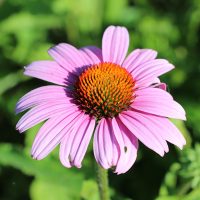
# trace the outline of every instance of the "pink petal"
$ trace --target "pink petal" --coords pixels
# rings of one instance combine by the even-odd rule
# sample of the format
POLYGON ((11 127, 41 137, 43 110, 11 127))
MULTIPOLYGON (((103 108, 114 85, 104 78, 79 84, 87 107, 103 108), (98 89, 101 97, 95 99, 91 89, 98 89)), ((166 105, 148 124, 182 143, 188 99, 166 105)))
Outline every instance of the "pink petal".
POLYGON ((70 158, 73 165, 79 168, 81 167, 81 163, 83 159, 85 154, 94 130, 95 124, 95 120, 87 116, 89 115, 85 115, 85 119, 84 119, 82 124, 77 131, 73 140, 71 149, 70 154, 70 158))
MULTIPOLYGON (((68 130, 71 130, 67 132, 62 140, 60 144, 60 149, 59 154, 60 160, 63 166, 68 167, 66 168, 71 168, 72 166, 71 159, 69 155, 72 143, 75 133, 74 131, 70 131, 74 129, 72 128, 68 130)), ((79 119, 79 123, 76 125, 79 127, 81 122, 79 119)))
POLYGON ((56 62, 52 61, 36 61, 25 67, 24 75, 25 73, 25 75, 33 77, 50 82, 61 85, 65 85, 70 82, 71 79, 69 77, 68 79, 69 73, 57 64, 56 62))
POLYGON ((102 139, 103 139, 103 145, 105 156, 110 167, 112 166, 112 159, 114 155, 113 156, 112 146, 113 146, 112 142, 112 138, 107 122, 107 120, 105 120, 104 123, 102 139))
MULTIPOLYGON (((68 130, 71 130, 67 132, 62 140, 60 144, 60 149, 59 154, 60 160, 63 166, 68 167, 66 168, 71 168, 72 166, 71 159, 69 155, 72 144, 73 139, 75 134, 75 129, 72 128, 68 130)), ((78 127, 79 127, 81 122, 79 119, 77 126, 78 127)))
POLYGON ((123 27, 116 26, 109 26, 105 31, 103 35, 102 43, 102 47, 103 61, 106 62, 110 62, 115 63, 121 65, 124 60, 125 57, 128 50, 129 42, 129 35, 127 29, 123 27))
POLYGON ((69 132, 72 126, 77 123, 78 119, 81 118, 82 114, 78 111, 71 110, 67 112, 58 116, 49 119, 40 129, 38 133, 35 138, 32 148, 32 154, 33 158, 40 160, 47 156, 61 141, 64 136, 69 132))
POLYGON ((82 48, 81 47, 80 52, 83 54, 87 61, 88 65, 97 64, 103 62, 102 56, 102 52, 101 49, 95 46, 87 46, 82 48))
POLYGON ((134 69, 131 73, 133 77, 133 78, 136 82, 136 87, 140 87, 150 85, 155 79, 156 78, 161 75, 173 69, 175 67, 171 64, 167 62, 169 61, 162 59, 154 59, 156 60, 149 61, 142 64, 138 67, 134 69))
POLYGON ((183 148, 183 147, 186 143, 185 139, 181 133, 173 123, 168 119, 163 117, 159 117, 154 115, 149 115, 151 116, 148 116, 151 121, 158 127, 159 127, 161 131, 160 130, 159 135, 161 135, 164 140, 166 140, 171 143, 177 146, 181 149, 183 148))
POLYGON ((78 75, 80 74, 81 68, 87 64, 86 60, 83 55, 79 52, 79 50, 74 47, 70 45, 65 43, 61 43, 61 44, 55 46, 51 48, 48 52, 53 59, 60 65, 66 69, 66 70, 75 74, 78 75))
POLYGON ((167 85, 165 83, 161 83, 157 85, 157 87, 165 91, 167 90, 167 85))
POLYGON ((136 97, 135 101, 144 101, 150 99, 148 98, 153 99, 157 98, 155 99, 166 100, 173 100, 173 98, 170 93, 169 93, 158 88, 155 88, 151 87, 149 88, 145 88, 136 90, 135 93, 136 97))
POLYGON ((162 146, 165 152, 167 153, 169 150, 168 146, 165 140, 166 139, 164 139, 160 136, 160 132, 161 132, 164 130, 162 129, 153 122, 151 120, 151 115, 135 112, 129 111, 131 112, 127 112, 128 115, 129 113, 131 117, 132 116, 138 119, 139 118, 140 118, 140 122, 146 126, 147 126, 149 130, 152 134, 162 146))
MULTIPOLYGON (((73 166, 74 165, 72 161, 71 155, 70 154, 73 144, 74 139, 76 135, 80 130, 81 132, 81 128, 85 123, 86 118, 87 120, 87 116, 83 114, 82 113, 72 126, 70 126, 70 130, 69 128, 67 132, 66 131, 65 137, 61 140, 60 149, 60 160, 61 162, 64 166, 69 168, 73 166)), ((77 165, 77 167, 82 167, 79 165, 77 165)), ((76 148, 78 148, 77 146, 76 148)))
POLYGON ((167 61, 163 59, 157 59, 150 61, 143 64, 142 64, 131 72, 131 73, 133 77, 136 82, 136 88, 141 87, 148 86, 152 84, 157 77, 173 69, 175 67, 167 61))
POLYGON ((159 78, 155 78, 152 84, 150 85, 149 86, 149 87, 158 88, 159 88, 165 91, 167 90, 167 85, 165 83, 161 83, 159 78))
POLYGON ((49 118, 56 116, 61 113, 64 111, 62 110, 78 110, 77 106, 70 103, 68 103, 65 101, 55 100, 57 101, 52 102, 48 102, 48 104, 44 103, 37 106, 33 108, 25 114, 22 117, 17 124, 16 127, 17 130, 22 133, 23 132, 41 122, 49 118))
POLYGON ((105 149, 107 157, 108 163, 110 163, 111 168, 112 166, 116 166, 119 159, 120 153, 120 148, 116 138, 114 132, 112 125, 112 120, 110 119, 106 119, 106 126, 103 127, 106 128, 104 132, 104 136, 105 140, 104 138, 105 149), (111 152, 110 151, 112 152, 112 156, 110 158, 107 152, 111 152), (110 133, 108 134, 105 133, 110 133))
POLYGON ((117 165, 119 159, 120 153, 120 147, 115 136, 113 128, 111 119, 101 119, 99 127, 97 127, 97 130, 94 137, 94 154, 97 161, 102 167, 106 168, 106 169, 117 165))
POLYGON ((104 132, 104 128, 105 120, 103 117, 99 123, 96 129, 94 136, 94 140, 93 145, 94 155, 97 162, 105 169, 107 169, 111 167, 108 162, 106 155, 104 141, 103 136, 104 132))
POLYGON ((29 92, 21 98, 20 99, 17 104, 16 107, 16 114, 17 114, 36 105, 38 105, 45 102, 47 103, 50 101, 60 99, 66 99, 66 101, 69 101, 67 95, 67 90, 65 87, 57 86, 42 86, 44 87, 40 87, 29 92))
POLYGON ((157 52, 151 49, 137 49, 135 50, 129 54, 129 56, 124 60, 126 61, 124 61, 122 66, 128 70, 130 72, 131 72, 142 64, 151 60, 155 59, 157 55, 157 52))
POLYGON ((131 111, 126 111, 119 115, 119 117, 122 122, 132 133, 133 134, 145 145, 149 148, 153 150, 161 156, 163 156, 165 151, 165 149, 163 145, 164 141, 161 137, 155 135, 154 130, 155 132, 154 127, 152 128, 150 123, 147 123, 147 120, 139 113, 131 111))
POLYGON ((156 77, 153 81, 153 84, 160 84, 161 83, 159 78, 156 77))
POLYGON ((139 110, 144 112, 153 114, 166 117, 180 119, 185 120, 185 112, 181 105, 174 101, 171 95, 165 91, 161 89, 157 88, 146 88, 144 89, 138 90, 135 92, 136 96, 131 106, 134 109, 139 110))
POLYGON ((120 119, 117 118, 117 122, 115 118, 112 119, 112 124, 113 132, 117 141, 119 145, 120 150, 120 154, 119 159, 116 166, 115 173, 120 174, 127 172, 132 166, 135 161, 137 156, 138 142, 137 138, 124 126, 120 120, 120 119))

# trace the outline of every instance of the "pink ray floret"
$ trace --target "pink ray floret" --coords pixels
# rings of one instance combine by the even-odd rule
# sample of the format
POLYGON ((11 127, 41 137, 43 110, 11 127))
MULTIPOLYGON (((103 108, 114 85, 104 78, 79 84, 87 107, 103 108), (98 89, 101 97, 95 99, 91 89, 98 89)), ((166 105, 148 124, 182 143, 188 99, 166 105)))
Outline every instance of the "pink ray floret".
POLYGON ((106 169, 113 168, 115 173, 119 174, 127 172, 132 166, 137 158, 138 140, 161 156, 169 151, 167 141, 182 149, 186 142, 181 133, 169 119, 170 118, 185 120, 185 112, 181 105, 175 101, 171 95, 166 91, 166 83, 161 83, 158 77, 173 69, 175 67, 165 59, 156 59, 157 55, 156 51, 149 49, 137 49, 133 51, 126 57, 129 44, 129 35, 126 28, 118 26, 110 26, 104 31, 102 42, 102 49, 95 46, 88 46, 78 49, 68 44, 63 43, 55 46, 48 51, 49 55, 53 58, 53 61, 36 61, 25 67, 25 75, 41 79, 56 84, 42 87, 32 90, 21 98, 18 102, 16 108, 16 112, 19 113, 29 109, 22 117, 17 124, 16 127, 19 132, 23 132, 41 122, 45 121, 36 136, 32 148, 32 157, 39 160, 44 158, 58 145, 60 145, 60 158, 61 162, 65 167, 69 168, 73 166, 80 168, 84 157, 91 139, 93 136, 93 149, 95 158, 99 165, 106 169))

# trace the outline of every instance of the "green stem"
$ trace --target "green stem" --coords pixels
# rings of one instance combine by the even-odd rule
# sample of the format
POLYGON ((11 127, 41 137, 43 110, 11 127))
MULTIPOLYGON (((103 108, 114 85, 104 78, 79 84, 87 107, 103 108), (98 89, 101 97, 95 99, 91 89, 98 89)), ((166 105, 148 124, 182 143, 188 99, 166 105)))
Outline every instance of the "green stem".
POLYGON ((99 165, 97 163, 97 181, 99 190, 100 200, 110 200, 109 193, 108 175, 108 171, 104 169, 99 165))
MULTIPOLYGON (((96 164, 97 168, 96 166, 97 170, 96 169, 97 173, 97 181, 99 190, 100 200, 110 200, 109 193, 108 175, 108 174, 107 170, 103 169, 100 165, 96 164)), ((93 132, 92 136, 93 135, 94 135, 96 129, 99 121, 99 119, 96 119, 95 126, 93 132)))

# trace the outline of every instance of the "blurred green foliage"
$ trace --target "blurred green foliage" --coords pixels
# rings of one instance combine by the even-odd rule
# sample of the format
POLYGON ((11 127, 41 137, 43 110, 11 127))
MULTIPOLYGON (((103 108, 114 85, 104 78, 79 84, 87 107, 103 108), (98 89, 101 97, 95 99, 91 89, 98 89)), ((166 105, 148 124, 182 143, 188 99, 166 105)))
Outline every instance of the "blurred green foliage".
POLYGON ((49 59, 47 49, 58 42, 67 42, 79 47, 86 45, 101 45, 101 39, 104 29, 111 24, 127 26, 131 36, 130 51, 135 48, 153 48, 159 52, 158 56, 166 58, 176 66, 175 70, 163 76, 162 80, 167 82, 171 93, 185 108, 187 113, 187 119, 186 123, 175 121, 187 140, 187 144, 182 152, 170 145, 170 151, 163 159, 141 145, 137 161, 131 170, 126 174, 117 176, 111 172, 109 175, 112 195, 112 200, 200 200, 200 194, 200 88, 200 59, 199 55, 200 49, 200 0, 118 0, 79 0, 75 1, 69 0, 0 0, 0 126, 0 200, 41 200, 45 199, 52 200, 98 200, 98 188, 95 181, 95 169, 92 148, 89 149, 81 169, 65 169, 58 160, 58 149, 42 161, 33 161, 29 154, 33 138, 37 131, 38 127, 31 129, 24 135, 19 135, 15 130, 15 125, 19 117, 14 115, 15 105, 18 99, 29 90, 45 84, 41 81, 27 78, 22 75, 23 66, 35 60, 49 59))

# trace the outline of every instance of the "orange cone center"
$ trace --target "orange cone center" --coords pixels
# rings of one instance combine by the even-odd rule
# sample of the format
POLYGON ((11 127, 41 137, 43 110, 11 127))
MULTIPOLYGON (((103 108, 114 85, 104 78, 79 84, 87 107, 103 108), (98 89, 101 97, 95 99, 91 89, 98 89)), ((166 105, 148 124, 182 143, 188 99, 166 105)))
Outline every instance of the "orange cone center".
POLYGON ((123 111, 127 110, 133 100, 133 95, 134 91, 133 89, 135 84, 133 79, 131 75, 122 67, 113 63, 106 62, 94 65, 93 65, 87 69, 80 75, 78 80, 75 85, 75 99, 77 103, 81 110, 90 115, 94 116, 98 119, 110 117, 110 118, 114 117, 123 111))

